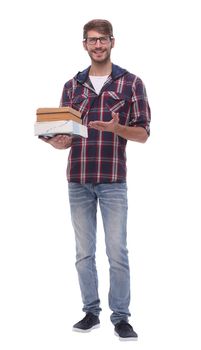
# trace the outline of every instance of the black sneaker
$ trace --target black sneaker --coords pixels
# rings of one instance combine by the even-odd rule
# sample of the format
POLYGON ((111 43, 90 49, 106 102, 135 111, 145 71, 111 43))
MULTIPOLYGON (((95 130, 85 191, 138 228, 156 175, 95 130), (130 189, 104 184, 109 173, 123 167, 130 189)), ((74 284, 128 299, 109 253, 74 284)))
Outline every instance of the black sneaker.
POLYGON ((89 332, 93 329, 98 328, 100 323, 99 318, 99 317, 90 312, 88 313, 87 313, 85 317, 80 321, 73 326, 73 330, 75 331, 82 332, 89 332))
POLYGON ((115 325, 115 335, 119 336, 119 339, 122 340, 137 340, 138 338, 138 337, 137 333, 133 330, 132 326, 127 322, 123 320, 119 322, 115 325))

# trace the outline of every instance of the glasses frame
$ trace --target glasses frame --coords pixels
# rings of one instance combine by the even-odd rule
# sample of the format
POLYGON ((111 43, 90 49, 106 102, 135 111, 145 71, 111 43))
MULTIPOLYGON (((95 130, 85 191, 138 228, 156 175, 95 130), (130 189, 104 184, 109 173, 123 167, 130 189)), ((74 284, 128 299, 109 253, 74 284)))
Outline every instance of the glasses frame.
POLYGON ((114 37, 110 35, 106 35, 108 36, 94 37, 88 37, 83 40, 83 41, 89 45, 93 45, 92 46, 97 44, 98 39, 99 41, 102 45, 106 45, 107 44, 113 39, 114 39, 114 37), (88 39, 92 39, 93 40, 94 38, 95 42, 93 43, 88 42, 88 39), (102 40, 105 39, 106 39, 107 37, 108 41, 103 43, 102 40))

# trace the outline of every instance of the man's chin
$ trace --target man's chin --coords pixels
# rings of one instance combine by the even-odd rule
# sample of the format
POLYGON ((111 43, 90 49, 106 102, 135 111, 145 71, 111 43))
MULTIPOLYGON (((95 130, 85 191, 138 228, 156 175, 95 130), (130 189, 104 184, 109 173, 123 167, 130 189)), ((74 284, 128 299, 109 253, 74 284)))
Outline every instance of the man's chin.
POLYGON ((104 55, 92 55, 91 58, 92 61, 96 63, 103 63, 107 62, 110 58, 110 56, 104 55))
POLYGON ((93 59, 91 60, 93 64, 94 63, 98 65, 99 63, 99 65, 103 65, 107 63, 109 60, 107 59, 102 60, 104 59, 101 60, 96 60, 93 59))
POLYGON ((104 58, 92 58, 92 61, 98 63, 99 62, 100 63, 105 62, 108 60, 104 58))

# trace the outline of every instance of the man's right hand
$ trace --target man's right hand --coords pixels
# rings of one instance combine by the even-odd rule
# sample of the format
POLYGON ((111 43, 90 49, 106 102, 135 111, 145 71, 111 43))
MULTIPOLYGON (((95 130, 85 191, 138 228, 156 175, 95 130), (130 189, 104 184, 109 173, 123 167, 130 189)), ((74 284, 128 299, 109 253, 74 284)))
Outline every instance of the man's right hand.
POLYGON ((51 145, 55 148, 58 149, 66 149, 70 147, 72 143, 72 137, 67 135, 57 135, 48 139, 44 137, 40 136, 39 138, 43 141, 50 144, 51 145))

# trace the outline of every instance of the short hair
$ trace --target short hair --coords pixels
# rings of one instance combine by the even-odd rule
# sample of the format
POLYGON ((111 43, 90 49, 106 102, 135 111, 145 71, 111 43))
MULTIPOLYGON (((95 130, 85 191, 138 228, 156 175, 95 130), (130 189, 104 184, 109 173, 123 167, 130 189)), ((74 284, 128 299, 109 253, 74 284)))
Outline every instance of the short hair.
POLYGON ((83 39, 86 39, 88 31, 93 30, 95 30, 100 33, 106 35, 113 36, 113 29, 112 25, 109 21, 101 19, 95 19, 86 23, 83 28, 83 39))

